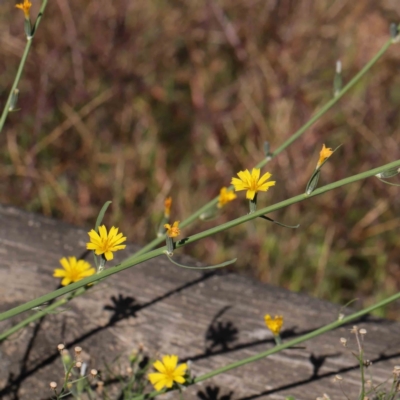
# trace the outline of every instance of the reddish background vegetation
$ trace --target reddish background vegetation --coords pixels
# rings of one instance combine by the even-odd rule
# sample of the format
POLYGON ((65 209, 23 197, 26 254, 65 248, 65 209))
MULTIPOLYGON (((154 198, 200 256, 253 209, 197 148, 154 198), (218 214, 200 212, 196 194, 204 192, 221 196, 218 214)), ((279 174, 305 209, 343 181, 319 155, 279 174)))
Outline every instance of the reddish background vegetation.
MULTIPOLYGON (((344 82, 352 78, 389 38, 389 23, 400 21, 397 1, 325 1, 205 0, 201 1, 51 0, 34 41, 20 86, 20 111, 10 114, 1 138, 0 201, 87 227, 92 225, 103 202, 114 201, 105 223, 118 225, 131 241, 144 244, 154 237, 166 196, 173 195, 173 219, 183 219, 218 194, 220 186, 227 186, 238 170, 252 167, 263 158, 263 142, 268 141, 274 150, 313 115, 314 111, 331 98, 335 61, 342 60, 344 82)), ((359 297, 357 308, 399 290, 399 189, 382 184, 378 179, 369 179, 276 212, 272 217, 289 225, 302 224, 298 230, 289 230, 259 220, 197 243, 183 250, 210 264, 239 256, 235 269, 246 271, 261 280, 342 303, 359 297)), ((261 207, 302 193, 316 163, 321 146, 342 147, 324 167, 320 184, 328 183, 398 159, 400 84, 399 66, 400 46, 393 46, 363 80, 346 97, 288 149, 266 166, 278 184, 267 193, 258 196, 261 207)), ((4 103, 25 44, 22 13, 9 2, 0 4, 0 95, 4 103)), ((247 204, 242 193, 236 202, 227 206, 218 220, 194 225, 183 232, 185 236, 247 213, 247 204)), ((33 0, 32 15, 39 9, 39 1, 33 0)), ((394 307, 386 315, 397 316, 394 307)))

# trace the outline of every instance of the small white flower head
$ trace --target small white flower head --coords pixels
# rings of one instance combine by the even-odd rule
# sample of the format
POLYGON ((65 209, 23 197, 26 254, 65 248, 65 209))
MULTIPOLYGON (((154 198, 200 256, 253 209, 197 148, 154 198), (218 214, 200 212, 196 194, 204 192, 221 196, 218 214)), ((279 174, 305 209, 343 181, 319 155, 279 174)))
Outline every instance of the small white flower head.
POLYGON ((334 382, 341 381, 344 379, 340 376, 342 375, 335 375, 334 380, 334 382))
POLYGON ((52 390, 56 390, 57 386, 57 383, 53 381, 49 383, 49 385, 52 390))
POLYGON ((347 339, 342 337, 341 339, 340 337, 340 342, 345 348, 347 345, 347 339))
POLYGON ((319 397, 315 400, 330 400, 330 398, 325 392, 322 397, 319 397))
POLYGON ((358 327, 357 326, 353 326, 353 327, 350 331, 350 333, 356 334, 358 331, 358 327))
POLYGON ((400 366, 398 365, 399 366, 394 366, 393 370, 393 374, 395 379, 399 379, 400 377, 400 366))

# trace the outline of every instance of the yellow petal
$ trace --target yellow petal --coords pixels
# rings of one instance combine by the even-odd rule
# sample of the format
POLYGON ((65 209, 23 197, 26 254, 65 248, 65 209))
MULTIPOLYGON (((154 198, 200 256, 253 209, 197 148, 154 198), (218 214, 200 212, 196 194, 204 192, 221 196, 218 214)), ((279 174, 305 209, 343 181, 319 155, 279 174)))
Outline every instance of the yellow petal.
POLYGON ((157 391, 161 390, 165 387, 167 386, 168 382, 165 378, 164 379, 155 384, 154 386, 157 391))
POLYGON ((153 365, 154 368, 161 373, 164 373, 165 375, 166 369, 166 368, 164 364, 159 360, 158 360, 154 362, 153 365))
POLYGON ((243 171, 241 171, 237 174, 242 181, 245 186, 250 186, 251 179, 251 175, 249 171, 247 170, 243 171))
POLYGON ((93 243, 89 242, 88 244, 87 242, 86 248, 89 250, 96 250, 98 247, 99 246, 93 243))
POLYGON ((167 370, 174 370, 176 367, 178 361, 178 357, 175 355, 165 355, 162 359, 164 365, 167 370))
POLYGON ((182 375, 184 375, 187 369, 187 364, 185 363, 178 365, 175 370, 174 372, 174 376, 177 375, 177 376, 182 375))
POLYGON ((61 282, 61 285, 64 286, 65 286, 71 283, 71 279, 69 277, 65 277, 61 282))
POLYGON ((66 271, 70 271, 70 263, 68 261, 64 256, 63 258, 59 260, 59 261, 62 266, 66 271))
POLYGON ((246 198, 250 200, 253 200, 255 196, 256 192, 255 190, 248 190, 246 194, 246 198))
POLYGON ((163 379, 164 379, 164 374, 158 372, 156 373, 152 373, 148 374, 148 378, 152 384, 154 384, 158 382, 163 379))
POLYGON ((66 271, 62 269, 55 269, 53 275, 53 277, 62 278, 60 277, 65 277, 66 273, 66 271))
POLYGON ((93 241, 100 242, 101 239, 99 235, 96 231, 92 229, 89 233, 88 231, 89 238, 90 237, 93 241))
POLYGON ((260 169, 254 168, 253 169, 251 175, 251 179, 256 182, 257 182, 260 176, 260 169))
POLYGON ((93 275, 93 274, 97 271, 93 268, 90 269, 85 271, 80 272, 79 277, 78 281, 79 280, 89 276, 93 275))
POLYGON ((117 235, 118 233, 118 228, 117 228, 113 226, 112 226, 110 230, 108 235, 109 237, 113 237, 117 235))
POLYGON ((113 247, 109 249, 112 251, 115 251, 123 249, 127 248, 126 247, 126 245, 119 245, 115 246, 111 246, 113 247))
POLYGON ((258 181, 258 185, 261 185, 269 179, 272 175, 268 172, 266 172, 258 181))
POLYGON ((173 379, 168 376, 168 378, 166 375, 165 381, 165 385, 167 388, 171 388, 172 387, 174 382, 173 379))
POLYGON ((233 185, 234 185, 236 191, 245 190, 247 189, 244 184, 240 179, 236 178, 232 178, 231 183, 233 185))
POLYGON ((100 238, 103 240, 107 240, 108 235, 107 234, 107 230, 105 226, 106 225, 103 225, 99 227, 100 238))
POLYGON ((267 191, 271 186, 275 186, 276 181, 269 181, 271 182, 267 182, 260 186, 258 188, 259 191, 267 191))
POLYGON ((174 381, 181 384, 185 383, 185 378, 181 376, 174 376, 174 381))

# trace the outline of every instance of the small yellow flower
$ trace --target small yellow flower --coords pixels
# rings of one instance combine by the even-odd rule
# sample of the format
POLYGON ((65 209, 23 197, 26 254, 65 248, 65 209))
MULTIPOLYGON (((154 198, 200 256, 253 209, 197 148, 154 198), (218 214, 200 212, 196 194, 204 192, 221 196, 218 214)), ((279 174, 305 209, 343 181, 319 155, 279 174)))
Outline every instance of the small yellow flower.
POLYGON ((28 0, 24 0, 24 2, 20 4, 16 4, 15 7, 21 9, 24 13, 25 19, 29 19, 30 17, 30 9, 32 5, 32 3, 28 0))
POLYGON ((181 221, 175 221, 172 226, 170 224, 166 224, 165 223, 164 228, 168 231, 166 232, 168 237, 172 238, 176 237, 180 235, 179 222, 181 221))
POLYGON ((265 323, 268 328, 273 334, 274 336, 278 336, 280 333, 281 329, 283 325, 283 317, 281 316, 276 315, 275 318, 270 318, 272 317, 268 314, 264 316, 265 323))
POLYGON ((162 361, 158 360, 154 362, 153 366, 158 372, 148 374, 148 378, 154 386, 156 391, 163 389, 164 387, 169 388, 173 387, 174 382, 181 384, 185 383, 185 378, 184 376, 187 369, 187 363, 177 365, 178 361, 178 357, 175 355, 166 355, 162 357, 162 361))
POLYGON ((222 189, 221 187, 220 194, 218 199, 218 203, 217 207, 221 209, 224 205, 237 198, 236 194, 234 192, 230 191, 225 187, 223 187, 222 189))
POLYGON ((64 257, 65 258, 60 259, 60 263, 64 269, 55 269, 53 275, 54 277, 59 278, 63 278, 60 285, 65 286, 71 283, 76 282, 86 277, 93 275, 95 271, 87 261, 83 260, 77 260, 76 257, 69 257, 68 259, 64 257))
POLYGON ((255 196, 258 191, 267 191, 270 187, 275 185, 275 181, 266 182, 271 176, 271 174, 267 172, 260 179, 260 169, 253 168, 251 174, 249 170, 241 171, 237 174, 240 179, 236 178, 232 178, 231 184, 233 184, 236 191, 247 190, 246 199, 253 200, 255 196))
POLYGON ((323 144, 322 151, 321 149, 319 160, 317 164, 316 168, 319 168, 324 161, 331 156, 333 152, 331 148, 327 148, 326 149, 325 144, 323 144))
POLYGON ((120 245, 127 240, 125 236, 124 238, 122 233, 118 233, 118 228, 112 227, 108 234, 105 225, 99 226, 99 233, 92 229, 88 234, 90 238, 90 242, 86 244, 88 250, 94 250, 96 255, 101 255, 103 254, 107 261, 112 260, 113 258, 113 252, 123 249, 125 249, 126 245, 120 245))
POLYGON ((164 214, 165 218, 169 218, 170 217, 170 213, 172 204, 172 197, 167 197, 164 203, 164 214))

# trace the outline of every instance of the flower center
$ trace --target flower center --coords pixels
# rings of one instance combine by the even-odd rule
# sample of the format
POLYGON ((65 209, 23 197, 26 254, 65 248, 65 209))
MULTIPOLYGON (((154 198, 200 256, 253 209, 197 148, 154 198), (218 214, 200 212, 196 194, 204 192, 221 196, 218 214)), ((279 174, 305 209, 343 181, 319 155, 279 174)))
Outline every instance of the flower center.
POLYGON ((257 180, 253 179, 251 179, 250 182, 250 190, 255 191, 257 190, 258 184, 257 180))
POLYGON ((76 281, 80 279, 79 278, 80 270, 78 268, 72 267, 70 273, 70 277, 71 281, 76 282, 76 281))

